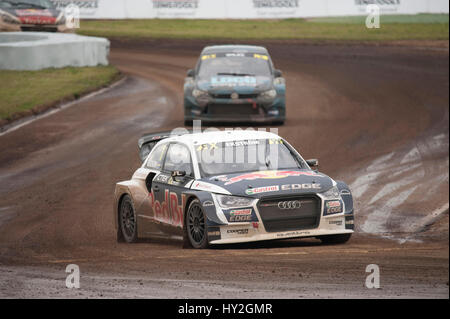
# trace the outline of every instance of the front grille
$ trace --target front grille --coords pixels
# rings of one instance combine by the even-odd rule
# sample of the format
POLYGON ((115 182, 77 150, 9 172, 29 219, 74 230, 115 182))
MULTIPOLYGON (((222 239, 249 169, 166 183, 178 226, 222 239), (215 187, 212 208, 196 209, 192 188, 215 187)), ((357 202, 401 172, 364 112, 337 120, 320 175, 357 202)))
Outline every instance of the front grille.
POLYGON ((313 229, 318 227, 320 221, 321 209, 321 200, 315 196, 307 195, 309 196, 300 196, 278 197, 264 198, 259 201, 258 208, 262 221, 267 232, 291 231, 294 230, 313 229), (296 203, 295 208, 287 209, 281 209, 278 204, 281 202, 295 202, 293 201, 300 202, 300 208, 296 203))
POLYGON ((52 27, 34 26, 21 26, 21 30, 25 32, 41 31, 50 32, 57 32, 57 27, 52 27))
MULTIPOLYGON (((238 97, 240 99, 254 99, 258 97, 258 94, 239 94, 238 97)), ((212 95, 214 98, 223 99, 231 99, 231 94, 212 94, 212 95)))
POLYGON ((235 116, 239 117, 240 116, 257 115, 261 113, 257 105, 249 104, 209 104, 206 112, 210 115, 231 117, 235 116))

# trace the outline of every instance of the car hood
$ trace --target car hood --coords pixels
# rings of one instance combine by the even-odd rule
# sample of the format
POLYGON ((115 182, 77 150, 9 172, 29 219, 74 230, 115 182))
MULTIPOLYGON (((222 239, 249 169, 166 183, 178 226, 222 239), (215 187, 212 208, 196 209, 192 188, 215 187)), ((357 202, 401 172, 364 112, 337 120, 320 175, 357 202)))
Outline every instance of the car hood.
POLYGON ((54 23, 59 15, 60 11, 56 9, 51 8, 47 9, 27 8, 0 8, 0 10, 4 11, 14 16, 19 19, 23 23, 28 21, 32 23, 34 19, 39 19, 40 21, 45 20, 49 23, 54 23))
MULTIPOLYGON (((333 187, 333 180, 324 174, 304 169, 286 169, 282 170, 261 171, 224 175, 220 175, 201 179, 199 185, 204 182, 205 186, 214 184, 210 189, 213 192, 218 192, 221 188, 232 195, 241 196, 248 196, 258 198, 269 196, 275 196, 293 194, 308 194, 324 192, 333 187)), ((205 190, 209 189, 206 186, 205 190)))
POLYGON ((223 94, 235 92, 240 93, 259 93, 270 89, 273 87, 272 78, 269 76, 230 76, 219 75, 206 78, 198 78, 196 82, 198 89, 214 94, 223 94))

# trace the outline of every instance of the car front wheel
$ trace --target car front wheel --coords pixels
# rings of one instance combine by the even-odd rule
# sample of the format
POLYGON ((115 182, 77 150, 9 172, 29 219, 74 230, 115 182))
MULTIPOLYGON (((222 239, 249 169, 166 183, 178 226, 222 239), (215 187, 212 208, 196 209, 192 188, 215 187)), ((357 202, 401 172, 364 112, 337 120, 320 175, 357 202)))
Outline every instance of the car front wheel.
POLYGON ((188 208, 185 218, 185 225, 184 229, 185 233, 185 239, 187 246, 198 249, 204 249, 209 246, 208 242, 207 233, 206 220, 206 216, 202 207, 199 200, 196 199, 191 202, 188 208))

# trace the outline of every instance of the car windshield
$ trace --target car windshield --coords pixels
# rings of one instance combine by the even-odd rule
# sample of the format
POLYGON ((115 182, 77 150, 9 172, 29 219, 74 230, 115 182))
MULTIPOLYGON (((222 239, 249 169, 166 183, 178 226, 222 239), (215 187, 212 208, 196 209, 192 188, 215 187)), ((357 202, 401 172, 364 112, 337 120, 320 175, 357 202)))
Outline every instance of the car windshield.
POLYGON ((215 143, 202 144, 196 145, 196 152, 202 177, 222 175, 245 172, 305 168, 309 167, 304 162, 289 146, 284 143, 282 139, 256 139, 254 140, 245 140, 215 143))
POLYGON ((271 71, 268 55, 252 54, 242 54, 230 53, 228 54, 217 54, 201 55, 198 76, 201 78, 208 78, 220 75, 227 76, 271 76, 271 71))
POLYGON ((0 6, 4 8, 17 8, 19 9, 24 8, 45 9, 51 9, 56 7, 48 0, 0 0, 0 6))

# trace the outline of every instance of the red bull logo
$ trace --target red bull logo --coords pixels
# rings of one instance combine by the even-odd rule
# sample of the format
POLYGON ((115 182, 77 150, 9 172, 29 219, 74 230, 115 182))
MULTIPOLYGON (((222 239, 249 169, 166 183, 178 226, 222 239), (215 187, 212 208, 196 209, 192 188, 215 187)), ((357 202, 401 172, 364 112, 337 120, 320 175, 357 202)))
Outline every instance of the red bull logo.
POLYGON ((174 226, 182 228, 183 226, 183 219, 185 203, 185 195, 182 195, 181 205, 179 205, 178 200, 177 194, 172 192, 169 195, 169 190, 165 189, 165 199, 162 203, 155 199, 154 193, 153 191, 149 194, 150 198, 150 202, 154 215, 155 220, 163 223, 170 224, 174 226))
POLYGON ((238 182, 246 180, 267 179, 279 179, 291 176, 299 176, 303 175, 310 176, 322 176, 318 174, 313 172, 298 171, 284 170, 279 171, 260 171, 241 175, 230 178, 224 175, 218 177, 218 179, 225 182, 224 186, 225 185, 229 185, 238 182))

